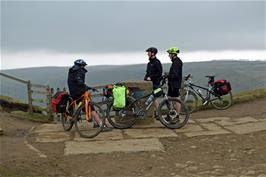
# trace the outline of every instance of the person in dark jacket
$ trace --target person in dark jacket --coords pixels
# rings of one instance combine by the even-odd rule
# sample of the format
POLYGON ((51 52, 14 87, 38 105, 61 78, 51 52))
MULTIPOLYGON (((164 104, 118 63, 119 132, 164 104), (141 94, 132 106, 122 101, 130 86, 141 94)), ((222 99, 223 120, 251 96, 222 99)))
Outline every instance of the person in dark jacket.
MULTIPOLYGON (((91 90, 96 91, 96 89, 89 87, 85 84, 85 76, 87 71, 84 67, 88 64, 82 59, 77 59, 74 63, 74 65, 69 69, 68 76, 68 84, 70 95, 74 101, 75 100, 79 101, 81 100, 77 100, 88 90, 91 90)), ((92 114, 94 118, 95 127, 97 127, 102 123, 103 123, 99 117, 99 116, 95 110, 94 106, 92 104, 91 106, 92 114)), ((105 125, 105 130, 111 130, 111 128, 110 128, 105 125)))
MULTIPOLYGON (((170 68, 169 73, 165 73, 165 77, 169 78, 168 79, 168 96, 171 97, 179 97, 180 95, 180 91, 182 79, 182 71, 183 63, 179 57, 177 56, 179 52, 179 49, 175 47, 172 47, 167 50, 167 51, 172 62, 172 64, 170 68)), ((177 121, 179 118, 179 114, 181 109, 181 105, 179 104, 176 105, 177 117, 177 121)))
POLYGON ((157 59, 156 55, 158 51, 155 47, 151 47, 147 49, 146 52, 148 52, 149 61, 147 65, 146 74, 144 78, 144 80, 152 81, 153 87, 154 90, 160 86, 160 79, 162 75, 162 71, 163 72, 161 63, 159 59, 157 59))
MULTIPOLYGON (((147 65, 146 73, 144 79, 144 80, 148 81, 152 81, 153 86, 153 90, 154 90, 160 87, 160 83, 162 75, 163 70, 162 67, 161 63, 159 59, 157 59, 156 55, 158 52, 157 48, 153 47, 151 47, 146 50, 146 51, 149 58, 149 61, 147 65)), ((154 102, 156 109, 159 107, 159 103, 156 99, 154 102)), ((158 117, 157 112, 155 111, 154 115, 157 119, 158 117)))

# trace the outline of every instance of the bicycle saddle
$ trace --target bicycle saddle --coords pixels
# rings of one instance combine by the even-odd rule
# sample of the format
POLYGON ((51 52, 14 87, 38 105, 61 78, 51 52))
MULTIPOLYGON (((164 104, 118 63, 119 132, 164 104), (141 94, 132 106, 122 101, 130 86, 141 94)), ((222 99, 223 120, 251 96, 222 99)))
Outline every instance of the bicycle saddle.
POLYGON ((211 76, 208 75, 204 77, 210 78, 214 78, 216 76, 211 76))

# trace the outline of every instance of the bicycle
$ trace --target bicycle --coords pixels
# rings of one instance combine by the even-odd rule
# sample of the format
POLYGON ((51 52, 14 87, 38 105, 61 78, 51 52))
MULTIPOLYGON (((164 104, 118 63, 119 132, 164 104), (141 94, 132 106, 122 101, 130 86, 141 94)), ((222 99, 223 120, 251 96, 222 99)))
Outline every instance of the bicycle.
POLYGON ((75 123, 75 128, 81 137, 87 138, 91 138, 95 137, 103 130, 105 123, 105 118, 104 113, 100 106, 92 101, 91 98, 90 94, 88 90, 86 90, 82 96, 76 100, 70 99, 67 106, 66 112, 61 114, 61 120, 63 127, 64 131, 70 131, 75 123), (95 109, 95 111, 92 111, 91 109, 92 105, 95 109), (95 120, 97 116, 98 120, 95 120))
POLYGON ((126 107, 122 109, 118 110, 114 108, 112 103, 108 106, 107 111, 107 118, 109 122, 112 126, 116 128, 121 129, 129 128, 135 124, 138 119, 145 119, 147 112, 155 101, 155 99, 148 101, 153 96, 157 98, 163 95, 163 99, 159 105, 158 109, 156 110, 160 121, 163 125, 169 128, 174 129, 183 127, 188 122, 189 116, 186 107, 180 99, 168 97, 164 92, 162 88, 166 82, 166 78, 162 78, 162 82, 159 88, 148 94, 137 99, 136 99, 131 96, 126 96, 126 107), (183 114, 179 114, 179 118, 176 118, 178 114, 176 110, 176 105, 180 103, 183 110, 183 114), (144 105, 140 102, 146 98, 146 104, 144 105))
MULTIPOLYGON (((215 76, 204 76, 208 78, 208 87, 203 87, 192 83, 192 75, 190 74, 184 77, 184 89, 181 94, 181 98, 183 101, 187 106, 189 113, 195 112, 198 108, 199 100, 200 98, 202 101, 202 105, 204 106, 209 104, 209 103, 215 108, 219 110, 224 110, 229 108, 232 104, 232 95, 231 91, 228 91, 228 93, 224 94, 225 95, 217 93, 217 88, 214 81, 215 76), (206 91, 205 97, 203 94, 201 90, 202 89, 206 91)), ((231 90, 231 86, 230 89, 231 90)))

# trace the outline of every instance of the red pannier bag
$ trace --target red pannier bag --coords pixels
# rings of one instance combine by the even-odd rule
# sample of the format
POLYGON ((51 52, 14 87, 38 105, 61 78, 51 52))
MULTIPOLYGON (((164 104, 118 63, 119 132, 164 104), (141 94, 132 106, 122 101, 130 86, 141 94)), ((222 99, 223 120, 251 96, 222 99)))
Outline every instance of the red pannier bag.
POLYGON ((213 91, 217 94, 221 96, 228 94, 231 90, 231 86, 230 82, 228 82, 225 80, 218 80, 214 82, 213 91))
POLYGON ((67 104, 70 99, 70 94, 69 96, 68 92, 63 91, 59 91, 52 97, 52 101, 51 105, 53 112, 58 113, 62 113, 66 112, 66 110, 67 104))

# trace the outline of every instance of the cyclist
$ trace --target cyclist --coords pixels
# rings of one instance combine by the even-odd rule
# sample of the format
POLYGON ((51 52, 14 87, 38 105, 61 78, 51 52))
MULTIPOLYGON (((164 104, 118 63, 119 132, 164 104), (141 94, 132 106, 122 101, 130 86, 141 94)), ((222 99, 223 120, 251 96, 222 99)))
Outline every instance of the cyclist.
MULTIPOLYGON (((147 65, 146 74, 144 78, 144 80, 148 81, 152 81, 153 86, 153 90, 154 90, 160 87, 160 81, 162 74, 163 71, 161 63, 159 59, 157 59, 156 55, 158 52, 157 48, 153 47, 151 47, 146 50, 146 51, 149 58, 149 61, 147 65)), ((154 103, 157 110, 157 107, 158 109, 159 103, 156 99, 154 103)), ((158 116, 156 112, 155 113, 155 117, 157 118, 158 116)))
MULTIPOLYGON (((88 64, 82 59, 78 59, 74 61, 74 65, 69 69, 68 76, 68 84, 70 95, 72 98, 78 102, 80 101, 79 98, 83 95, 85 91, 90 90, 96 91, 96 89, 89 87, 85 84, 85 76, 87 71, 84 67, 88 64)), ((92 114, 95 120, 94 123, 94 127, 99 127, 100 124, 102 124, 102 122, 95 110, 94 106, 93 105, 91 106, 92 114)), ((110 128, 105 125, 105 129, 107 130, 111 130, 111 128, 110 128)))
MULTIPOLYGON (((167 50, 167 51, 172 62, 172 64, 170 68, 169 73, 165 73, 164 76, 168 78, 168 96, 171 97, 178 97, 180 96, 180 92, 179 91, 181 87, 182 77, 182 69, 183 63, 179 57, 177 56, 179 53, 180 52, 178 48, 174 47, 172 47, 167 50)), ((179 119, 179 114, 181 110, 181 106, 180 104, 176 104, 176 108, 177 114, 176 119, 173 121, 178 121, 179 119)))

